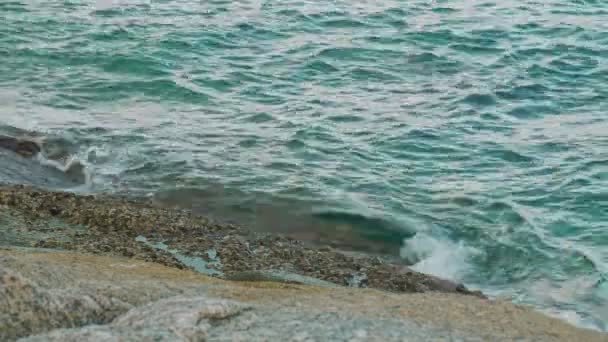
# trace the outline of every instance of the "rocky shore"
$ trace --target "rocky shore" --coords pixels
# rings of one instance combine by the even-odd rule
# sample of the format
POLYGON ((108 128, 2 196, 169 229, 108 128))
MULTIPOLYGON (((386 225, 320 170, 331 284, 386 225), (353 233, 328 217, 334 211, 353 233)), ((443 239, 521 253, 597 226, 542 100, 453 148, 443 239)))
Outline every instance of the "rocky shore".
POLYGON ((160 208, 142 203, 107 197, 80 196, 69 193, 44 191, 22 186, 0 188, 0 206, 5 228, 1 228, 5 245, 60 249, 103 255, 131 257, 183 269, 191 269, 217 277, 242 278, 245 272, 263 271, 267 274, 271 273, 294 274, 329 282, 338 285, 356 287, 369 287, 398 292, 418 292, 437 291, 483 296, 480 292, 469 291, 462 285, 413 271, 405 265, 390 262, 379 257, 350 255, 330 248, 314 248, 294 239, 278 235, 257 233, 232 225, 218 224, 184 210, 160 208))
POLYGON ((602 341, 608 336, 574 327, 563 322, 508 303, 488 300, 481 293, 468 290, 464 286, 413 271, 406 266, 377 257, 352 255, 328 248, 315 248, 290 238, 250 232, 237 226, 220 225, 186 211, 156 207, 143 203, 102 196, 81 196, 69 193, 46 191, 23 186, 0 187, 0 340, 63 341, 98 340, 118 341, 137 340, 199 341, 206 340, 412 340, 564 340, 602 341))
POLYGON ((192 272, 129 258, 109 257, 46 250, 7 248, 0 251, 0 340, 45 341, 80 341, 91 340, 116 341, 406 341, 606 341, 606 335, 573 327, 563 322, 510 303, 451 293, 432 292, 404 294, 375 290, 263 281, 226 281, 192 272))
MULTIPOLYGON (((607 341, 608 336, 574 327, 531 310, 504 302, 488 300, 481 292, 468 290, 465 286, 414 271, 398 259, 350 253, 323 246, 314 246, 286 236, 254 232, 235 225, 217 223, 188 211, 161 207, 155 204, 102 195, 88 196, 45 190, 23 185, 0 185, 0 340, 55 341, 103 340, 114 341, 292 340, 297 341, 347 340, 356 341, 490 340, 607 341)), ((41 179, 51 185, 69 184, 73 179, 56 170, 43 177, 47 169, 31 170, 37 146, 0 137, 0 158, 7 157, 14 161, 0 175, 30 184, 41 179)))

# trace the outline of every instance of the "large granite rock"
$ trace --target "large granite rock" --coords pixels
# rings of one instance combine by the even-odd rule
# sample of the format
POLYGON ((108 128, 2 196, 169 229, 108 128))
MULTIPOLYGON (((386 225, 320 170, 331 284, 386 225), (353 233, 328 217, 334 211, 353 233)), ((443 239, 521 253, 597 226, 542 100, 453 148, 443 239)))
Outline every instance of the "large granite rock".
POLYGON ((341 287, 322 287, 281 282, 220 280, 197 273, 131 259, 32 249, 2 249, 0 253, 0 340, 49 341, 81 341, 85 340, 108 341, 263 341, 274 340, 307 341, 341 340, 358 341, 419 341, 434 340, 491 341, 607 341, 607 335, 574 327, 560 321, 512 304, 456 294, 433 293, 396 294, 370 289, 357 289, 341 287))
POLYGON ((247 306, 232 301, 212 299, 203 296, 198 297, 173 297, 155 302, 133 309, 118 317, 111 323, 107 325, 95 325, 73 329, 59 329, 49 333, 24 339, 26 341, 49 341, 66 342, 93 341, 202 341, 206 339, 213 328, 212 324, 218 325, 218 321, 227 320, 247 309, 247 306))

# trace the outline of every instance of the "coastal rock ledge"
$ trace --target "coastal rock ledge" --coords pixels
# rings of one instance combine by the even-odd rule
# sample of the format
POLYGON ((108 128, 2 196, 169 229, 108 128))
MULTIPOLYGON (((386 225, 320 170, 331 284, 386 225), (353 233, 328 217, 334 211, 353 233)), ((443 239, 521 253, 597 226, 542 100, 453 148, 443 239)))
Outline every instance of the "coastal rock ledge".
POLYGON ((357 289, 342 287, 323 287, 279 282, 241 281, 228 281, 206 276, 189 270, 182 270, 128 258, 97 256, 67 252, 4 248, 0 253, 0 340, 41 341, 263 341, 342 341, 511 341, 607 341, 607 336, 596 332, 580 329, 528 309, 504 302, 463 295, 433 292, 409 294, 399 294, 371 289, 357 289))
POLYGON ((82 196, 70 193, 46 191, 23 186, 0 187, 0 341, 205 341, 272 341, 276 340, 303 341, 424 341, 428 340, 497 341, 608 341, 608 335, 575 327, 527 308, 488 298, 459 284, 414 271, 394 258, 346 253, 326 247, 312 246, 285 236, 258 233, 236 226, 216 223, 188 211, 159 207, 147 203, 106 196, 82 196))

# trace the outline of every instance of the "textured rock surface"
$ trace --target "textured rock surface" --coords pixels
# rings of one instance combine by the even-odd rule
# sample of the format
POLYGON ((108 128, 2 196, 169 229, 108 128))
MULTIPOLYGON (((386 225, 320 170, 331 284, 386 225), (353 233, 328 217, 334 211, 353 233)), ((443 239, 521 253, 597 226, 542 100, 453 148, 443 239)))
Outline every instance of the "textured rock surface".
POLYGON ((434 291, 481 295, 457 284, 417 272, 396 261, 372 256, 353 256, 328 248, 320 249, 312 248, 293 238, 267 234, 256 234, 240 227, 215 223, 186 211, 155 207, 142 203, 107 197, 79 196, 68 193, 51 192, 19 186, 0 188, 0 214, 9 217, 4 225, 0 225, 0 233, 6 230, 6 236, 12 236, 19 230, 19 243, 7 243, 14 245, 73 250, 83 252, 131 257, 179 268, 195 268, 196 264, 216 274, 228 276, 251 271, 273 271, 309 277, 346 286, 370 287, 399 292, 421 292, 434 291), (365 281, 353 281, 353 279, 365 279, 365 281), (53 228, 64 225, 60 230, 53 228))
POLYGON ((574 327, 560 321, 512 304, 456 294, 429 293, 397 294, 370 289, 332 288, 273 282, 232 282, 204 276, 197 273, 131 259, 31 249, 0 249, 0 306, 0 340, 11 340, 32 335, 24 340, 41 341, 76 341, 89 340, 112 341, 192 341, 215 340, 255 341, 276 340, 309 341, 319 340, 388 341, 462 340, 467 341, 606 341, 608 336, 574 327))
POLYGON ((210 330, 212 330, 212 322, 216 324, 221 320, 228 319, 247 309, 247 306, 226 300, 209 299, 205 297, 171 297, 129 311, 115 320, 111 324, 100 326, 90 326, 73 329, 59 329, 46 334, 29 338, 23 340, 32 341, 72 341, 76 342, 88 340, 149 341, 202 341, 206 339, 210 330))
POLYGON ((12 151, 17 154, 24 157, 32 157, 41 152, 41 148, 39 144, 32 140, 22 139, 4 135, 0 135, 0 148, 10 151, 12 151))

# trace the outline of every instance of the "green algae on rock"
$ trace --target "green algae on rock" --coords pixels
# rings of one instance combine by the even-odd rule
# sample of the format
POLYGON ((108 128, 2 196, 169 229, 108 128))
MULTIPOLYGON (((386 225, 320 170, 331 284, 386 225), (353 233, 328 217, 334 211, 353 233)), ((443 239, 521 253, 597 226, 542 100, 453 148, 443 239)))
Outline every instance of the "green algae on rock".
POLYGON ((210 275, 222 275, 222 272, 216 269, 208 267, 208 263, 215 263, 221 270, 221 263, 216 254, 215 250, 212 249, 206 252, 206 254, 210 260, 209 262, 200 257, 192 257, 186 256, 176 250, 168 248, 168 246, 162 242, 158 242, 154 244, 150 243, 145 237, 141 235, 135 238, 135 241, 143 243, 155 249, 170 253, 172 255, 185 266, 203 274, 210 275))

